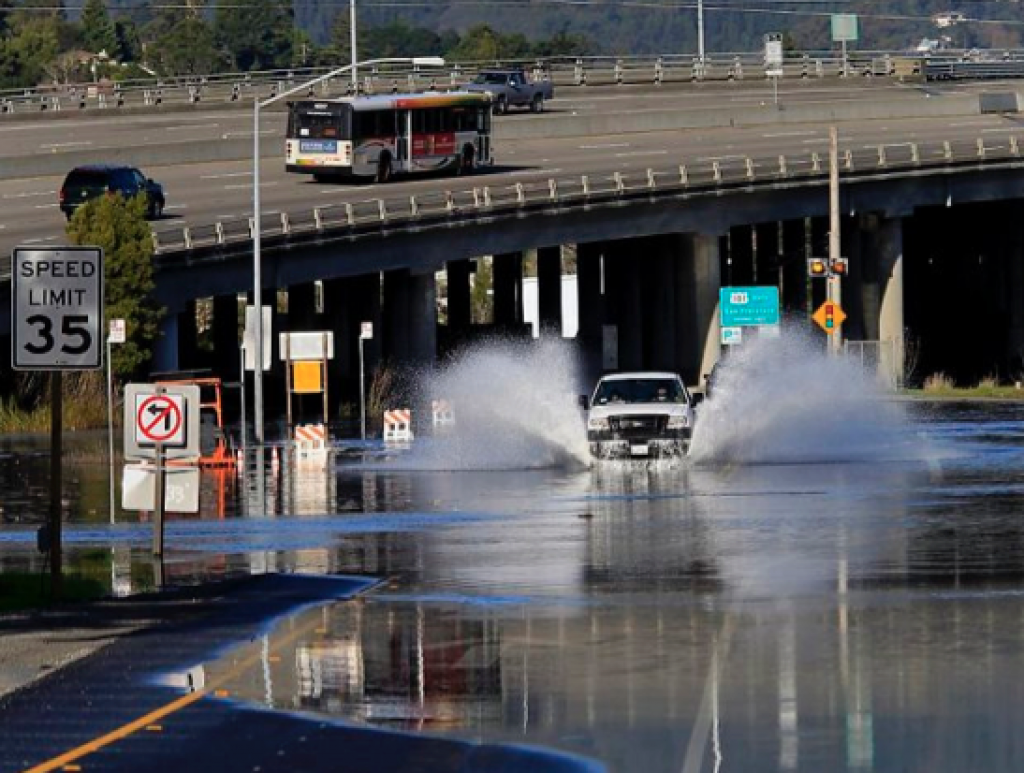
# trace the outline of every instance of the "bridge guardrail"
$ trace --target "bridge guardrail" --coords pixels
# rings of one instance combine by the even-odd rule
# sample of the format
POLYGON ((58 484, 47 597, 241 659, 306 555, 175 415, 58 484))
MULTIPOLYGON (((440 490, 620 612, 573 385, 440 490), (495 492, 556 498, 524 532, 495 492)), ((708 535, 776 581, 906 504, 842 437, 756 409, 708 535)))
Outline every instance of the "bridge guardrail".
MULTIPOLYGON (((796 154, 683 163, 671 167, 649 168, 638 172, 602 171, 572 177, 538 178, 490 186, 478 178, 471 187, 417 195, 405 193, 265 216, 262 235, 269 238, 348 230, 353 235, 376 232, 385 227, 402 227, 414 224, 512 212, 540 206, 569 203, 595 203, 644 195, 691 193, 827 179, 828 155, 810 151, 796 154)), ((1021 137, 1010 133, 1000 141, 990 136, 975 139, 924 143, 894 142, 868 147, 842 149, 839 168, 846 177, 920 169, 962 166, 966 164, 1000 164, 1021 160, 1021 137)), ((158 255, 169 255, 196 248, 223 246, 252 240, 251 222, 242 218, 197 226, 154 231, 154 243, 158 255)))
MULTIPOLYGON (((672 82, 737 81, 766 78, 763 52, 714 53, 702 62, 693 54, 669 54, 650 56, 555 57, 485 62, 453 63, 443 69, 422 69, 406 65, 373 65, 361 71, 361 87, 368 93, 453 88, 471 79, 480 70, 497 64, 522 66, 538 78, 552 81, 557 86, 662 84, 672 82)), ((328 72, 328 68, 301 67, 284 70, 145 79, 116 83, 68 84, 28 89, 0 89, 0 115, 140 107, 162 107, 203 104, 227 104, 249 101, 255 96, 267 97, 328 72)), ((1024 78, 1024 52, 1008 50, 980 55, 958 52, 926 55, 893 51, 850 52, 845 60, 832 51, 791 53, 784 62, 782 78, 803 80, 828 77, 920 77, 935 80, 1024 78)), ((346 94, 350 82, 344 75, 320 85, 310 96, 346 94)))

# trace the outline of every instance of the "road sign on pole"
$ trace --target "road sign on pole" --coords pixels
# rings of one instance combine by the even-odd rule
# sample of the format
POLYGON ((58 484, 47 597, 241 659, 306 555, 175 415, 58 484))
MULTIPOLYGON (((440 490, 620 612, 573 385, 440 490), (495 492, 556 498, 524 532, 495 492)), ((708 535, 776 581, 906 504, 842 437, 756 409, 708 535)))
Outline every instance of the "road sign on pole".
POLYGON ((96 247, 27 248, 19 247, 14 250, 12 292, 13 332, 12 367, 19 370, 87 370, 101 368, 103 341, 101 333, 103 306, 103 251, 96 247))
MULTIPOLYGON (((256 319, 255 306, 246 306, 245 325, 243 336, 243 343, 245 370, 255 371, 256 365, 256 319)), ((272 344, 272 315, 270 306, 262 306, 263 347, 262 356, 262 365, 263 371, 269 371, 272 366, 271 348, 272 344)))
POLYGON ((124 344, 126 341, 126 324, 124 319, 111 319, 109 325, 108 342, 112 344, 124 344))
MULTIPOLYGON (((165 498, 165 508, 168 512, 195 513, 199 511, 200 474, 198 467, 169 467, 164 472, 165 498)), ((125 464, 122 480, 122 507, 126 510, 154 511, 156 507, 156 468, 150 464, 125 464)))
POLYGON ((780 320, 779 299, 778 287, 773 286, 752 286, 750 287, 724 287, 720 289, 720 323, 723 328, 745 326, 778 325, 780 320))
POLYGON ((817 310, 813 315, 813 319, 827 334, 832 335, 838 333, 840 327, 847 316, 838 303, 831 301, 825 301, 817 310))
POLYGON ((124 455, 126 459, 154 459, 158 443, 162 446, 167 458, 178 459, 199 458, 199 435, 200 391, 197 385, 177 385, 129 384, 125 386, 124 441, 124 455))

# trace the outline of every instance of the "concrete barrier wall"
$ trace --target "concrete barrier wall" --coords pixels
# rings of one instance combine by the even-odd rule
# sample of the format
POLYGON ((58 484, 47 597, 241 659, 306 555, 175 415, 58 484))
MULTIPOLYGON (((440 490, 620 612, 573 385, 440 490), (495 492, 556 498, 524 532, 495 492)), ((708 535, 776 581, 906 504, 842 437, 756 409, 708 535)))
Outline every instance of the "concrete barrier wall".
MULTIPOLYGON (((916 94, 905 99, 882 101, 856 100, 774 106, 767 95, 768 104, 750 106, 694 110, 658 109, 596 115, 573 115, 553 112, 541 120, 517 120, 515 115, 495 122, 494 135, 500 160, 500 142, 510 140, 598 136, 687 129, 836 122, 977 115, 981 112, 978 94, 957 94, 926 98, 916 94)), ((96 151, 71 151, 22 157, 0 157, 0 178, 5 179, 63 175, 77 165, 102 162, 131 164, 148 169, 155 167, 243 160, 252 157, 251 139, 185 142, 104 150, 101 158, 96 151)), ((267 137, 261 143, 261 157, 283 159, 282 137, 267 137)))

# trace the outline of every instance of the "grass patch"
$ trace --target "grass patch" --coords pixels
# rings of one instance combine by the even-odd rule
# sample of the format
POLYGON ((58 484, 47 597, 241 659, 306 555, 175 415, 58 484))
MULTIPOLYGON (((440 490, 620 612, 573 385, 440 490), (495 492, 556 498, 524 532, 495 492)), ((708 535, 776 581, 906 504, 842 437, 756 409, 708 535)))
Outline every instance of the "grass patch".
MULTIPOLYGON (((0 574, 0 614, 33 610, 49 607, 56 603, 51 597, 49 572, 42 575, 35 573, 0 574)), ((95 600, 107 596, 107 591, 103 584, 96 580, 76 575, 64 575, 62 586, 62 603, 78 603, 95 600)))
MULTIPOLYGON (((81 430, 105 427, 107 422, 105 382, 100 372, 85 372, 65 376, 63 387, 63 427, 69 430, 81 430)), ((15 396, 0 399, 0 434, 22 434, 47 432, 50 428, 50 411, 47 385, 33 374, 20 384, 15 396)))
POLYGON ((1024 401, 1024 389, 1018 389, 1014 386, 986 385, 979 384, 975 387, 960 387, 950 386, 940 388, 936 387, 917 390, 912 389, 904 390, 904 394, 929 399, 979 399, 1012 400, 1024 401))

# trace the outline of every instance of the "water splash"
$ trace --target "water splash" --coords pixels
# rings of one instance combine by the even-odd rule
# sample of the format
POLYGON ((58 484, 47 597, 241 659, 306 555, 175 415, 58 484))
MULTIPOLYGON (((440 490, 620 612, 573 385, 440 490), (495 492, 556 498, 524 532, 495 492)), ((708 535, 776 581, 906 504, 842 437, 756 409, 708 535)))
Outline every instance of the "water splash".
POLYGON ((473 347, 426 380, 426 398, 431 399, 443 398, 451 403, 455 418, 454 427, 424 443, 419 440, 402 464, 409 468, 460 470, 473 469, 518 469, 584 465, 590 462, 582 416, 576 403, 580 380, 577 356, 571 343, 553 339, 537 342, 493 341, 473 347))
POLYGON ((874 376, 848 360, 830 357, 804 336, 789 330, 779 339, 758 339, 739 347, 721 364, 712 395, 699 409, 690 455, 693 463, 796 463, 874 461, 893 459, 920 458, 920 449, 902 407, 888 399, 874 376))

